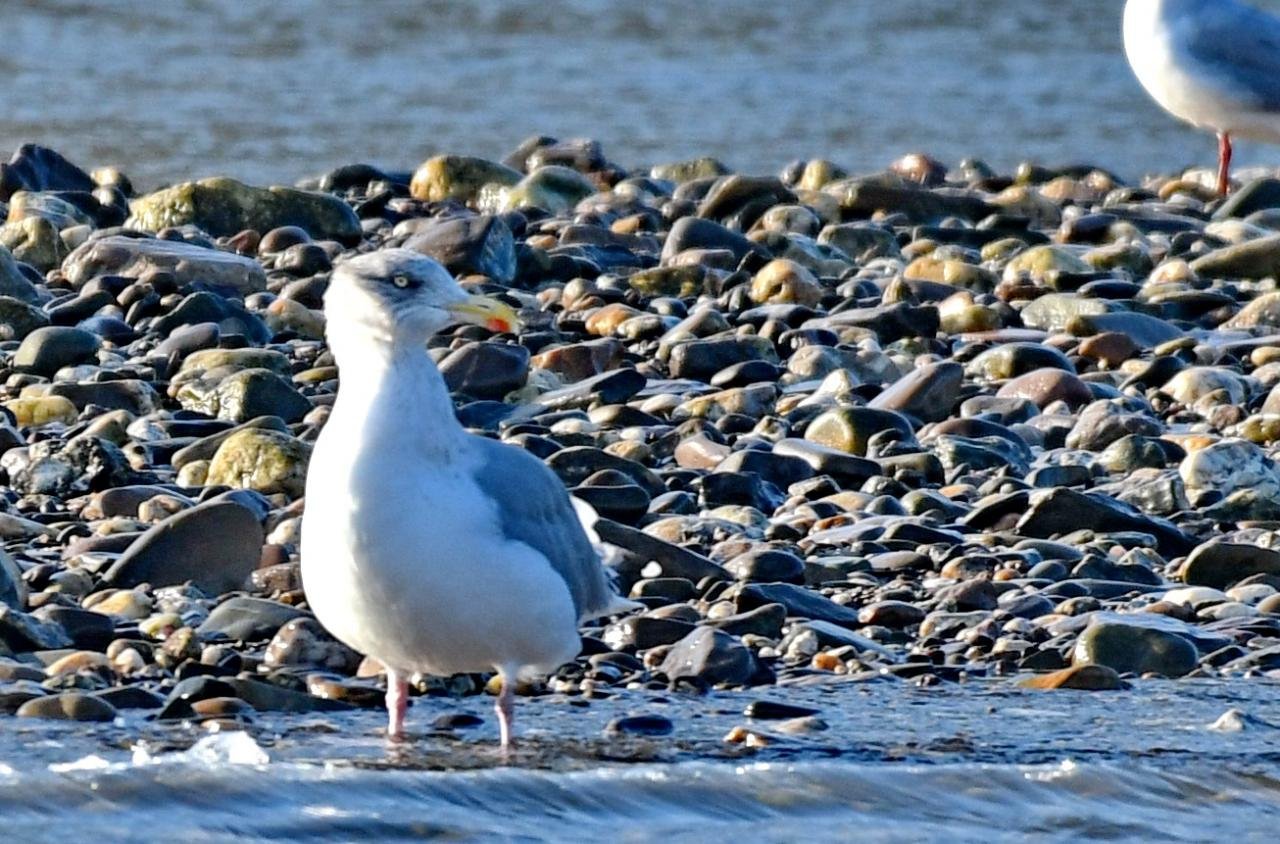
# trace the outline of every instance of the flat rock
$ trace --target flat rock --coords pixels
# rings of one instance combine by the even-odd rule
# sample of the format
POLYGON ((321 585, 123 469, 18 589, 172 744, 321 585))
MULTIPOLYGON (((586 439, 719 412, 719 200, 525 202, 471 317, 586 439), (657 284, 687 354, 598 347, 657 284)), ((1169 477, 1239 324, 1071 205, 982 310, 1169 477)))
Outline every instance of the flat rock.
POLYGON ((265 599, 237 596, 224 601, 215 608, 196 631, 202 637, 220 634, 234 641, 253 642, 270 640, 288 622, 306 615, 303 611, 282 603, 265 599))
POLYGON ((283 226, 297 226, 317 239, 333 239, 350 246, 358 243, 362 234, 359 220, 349 205, 338 197, 328 194, 277 186, 262 188, 247 185, 224 176, 177 184, 133 200, 130 204, 131 216, 126 225, 142 231, 156 232, 169 227, 194 225, 216 237, 227 237, 249 228, 264 233, 283 226))
POLYGON ((706 577, 727 581, 734 579, 729 573, 707 557, 634 528, 606 519, 599 519, 594 527, 601 540, 622 549, 633 558, 633 564, 637 572, 650 561, 658 563, 666 577, 680 577, 696 582, 706 577))
POLYGON ((787 583, 755 583, 746 585, 739 591, 736 603, 739 611, 746 611, 768 604, 779 604, 785 607, 789 617, 796 617, 854 627, 861 626, 857 610, 838 604, 822 595, 805 587, 787 583))
POLYGON ((104 583, 119 587, 130 587, 145 583, 160 587, 192 582, 206 594, 219 595, 242 587, 249 575, 258 565, 265 536, 261 525, 253 512, 238 504, 227 502, 209 502, 177 513, 153 526, 134 542, 104 575, 104 583))
POLYGON ((104 275, 117 275, 140 277, 151 271, 162 270, 170 273, 181 288, 199 282, 232 291, 240 296, 266 289, 266 277, 261 265, 250 258, 176 241, 113 235, 87 242, 72 252, 64 262, 63 269, 69 280, 77 290, 93 278, 104 275))
POLYGON ((118 716, 116 708, 101 698, 79 692, 65 692, 65 693, 36 698, 21 705, 15 713, 18 717, 40 718, 52 720, 62 720, 96 722, 111 722, 118 716))
POLYGON ((1177 555, 1188 553, 1194 545, 1192 539, 1169 522, 1143 515, 1134 508, 1096 493, 1085 493, 1066 488, 1055 488, 1031 492, 1028 509, 1015 526, 1015 532, 1023 536, 1048 539, 1084 528, 1096 531, 1137 531, 1154 536, 1163 553, 1177 555))
POLYGON ((873 398, 867 406, 900 412, 925 422, 939 422, 950 416, 959 397, 965 369, 960 364, 950 361, 940 361, 921 366, 897 381, 873 398))

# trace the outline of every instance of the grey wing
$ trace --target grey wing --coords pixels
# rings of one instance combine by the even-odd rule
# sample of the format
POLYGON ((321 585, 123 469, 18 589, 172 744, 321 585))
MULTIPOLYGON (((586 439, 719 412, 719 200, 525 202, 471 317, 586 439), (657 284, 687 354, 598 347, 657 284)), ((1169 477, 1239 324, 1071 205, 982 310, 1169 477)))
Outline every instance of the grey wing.
POLYGON ((483 493, 497 501, 502 532, 509 539, 522 542, 543 554, 568 586, 579 620, 605 614, 615 608, 617 600, 598 555, 586 534, 562 482, 546 465, 523 449, 478 436, 474 441, 482 458, 475 480, 483 493))
POLYGON ((1177 28, 1177 41, 1188 57, 1198 64, 1203 72, 1224 82, 1233 93, 1233 99, 1244 105, 1262 110, 1280 110, 1280 18, 1236 1, 1209 4, 1183 20, 1177 28))

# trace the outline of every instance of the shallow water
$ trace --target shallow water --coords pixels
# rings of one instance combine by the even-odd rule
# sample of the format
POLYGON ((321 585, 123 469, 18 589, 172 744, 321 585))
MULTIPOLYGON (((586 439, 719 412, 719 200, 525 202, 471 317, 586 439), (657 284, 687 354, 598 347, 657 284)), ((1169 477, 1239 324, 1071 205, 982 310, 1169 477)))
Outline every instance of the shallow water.
MULTIPOLYGON (((141 822, 172 840, 340 841, 589 839, 699 841, 734 836, 744 841, 837 840, 881 841, 1272 840, 1280 811, 1280 727, 1280 686, 1271 683, 1145 682, 1123 693, 1030 692, 999 680, 923 690, 900 683, 850 683, 702 697, 635 692, 583 708, 550 698, 520 701, 522 744, 510 760, 499 755, 491 723, 459 733, 419 732, 409 744, 389 748, 381 738, 379 713, 265 719, 246 732, 205 736, 195 728, 163 728, 138 722, 92 729, 0 720, 0 814, 10 828, 31 831, 28 840, 130 840, 141 822), (813 705, 829 729, 797 736, 741 716, 746 702, 763 697, 813 705), (671 736, 617 738, 603 732, 611 717, 630 713, 664 714, 676 724, 671 736), (721 741, 732 726, 747 724, 770 737, 768 746, 753 750, 721 741), (1236 732, 1210 728, 1229 708, 1243 712, 1244 728, 1236 732)), ((464 711, 487 715, 487 699, 417 699, 410 723, 423 730, 438 713, 464 711)))
MULTIPOLYGON (((881 167, 902 153, 921 149, 949 161, 976 154, 1003 168, 1028 158, 1048 163, 1092 161, 1129 176, 1212 162, 1213 138, 1181 126, 1148 101, 1124 61, 1119 35, 1120 0, 950 2, 946 0, 748 2, 725 0, 613 3, 608 0, 479 0, 428 4, 398 0, 146 1, 8 0, 3 9, 5 48, 0 54, 5 93, 0 110, 0 151, 30 140, 49 144, 87 165, 119 164, 143 186, 222 172, 259 182, 290 181, 354 160, 407 169, 438 150, 500 156, 530 133, 596 137, 624 167, 711 153, 738 169, 772 173, 793 158, 823 155, 856 170, 881 167)), ((1239 162, 1280 164, 1279 149, 1245 142, 1239 162)))

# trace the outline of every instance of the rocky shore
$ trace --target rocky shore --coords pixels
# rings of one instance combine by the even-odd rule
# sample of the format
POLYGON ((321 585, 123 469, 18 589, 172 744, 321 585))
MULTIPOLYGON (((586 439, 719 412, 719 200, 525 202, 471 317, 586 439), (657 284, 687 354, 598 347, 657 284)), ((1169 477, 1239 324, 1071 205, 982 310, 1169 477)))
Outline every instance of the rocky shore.
MULTIPOLYGON (((502 162, 448 154, 403 174, 352 164, 291 188, 258 188, 215 177, 141 194, 115 169, 87 172, 48 148, 24 146, 0 170, 0 538, 0 711, 21 716, 107 721, 130 709, 164 722, 251 723, 258 714, 382 706, 380 668, 331 639, 307 611, 297 561, 307 457, 339 385, 323 336, 322 296, 333 264, 352 252, 399 244, 434 256, 477 292, 500 295, 523 312, 519 337, 459 328, 433 348, 467 426, 531 450, 601 514, 621 588, 647 609, 585 630, 583 656, 526 693, 589 700, 637 689, 788 686, 867 682, 948 683, 1015 673, 1035 688, 1119 689, 1148 677, 1280 677, 1280 181, 1261 177, 1219 202, 1200 171, 1132 184, 1099 169, 1022 166, 1013 175, 909 154, 883 172, 853 177, 829 161, 798 162, 776 177, 738 174, 709 158, 627 171, 592 142, 530 138, 502 162)), ((482 694, 487 677, 421 678, 417 694, 482 694)), ((761 701, 752 716, 817 729, 810 710, 761 701)), ((613 725, 620 732, 661 733, 670 725, 646 718, 613 725)))

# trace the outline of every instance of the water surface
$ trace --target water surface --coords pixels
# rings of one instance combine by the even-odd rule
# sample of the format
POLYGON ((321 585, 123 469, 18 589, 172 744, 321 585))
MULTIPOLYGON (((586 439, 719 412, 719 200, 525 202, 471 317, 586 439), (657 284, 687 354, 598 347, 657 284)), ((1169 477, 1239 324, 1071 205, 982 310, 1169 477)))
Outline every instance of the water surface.
MULTIPOLYGON (((222 172, 258 182, 291 181, 355 159, 404 169, 441 150, 500 156, 531 133, 599 138, 610 156, 626 167, 710 153, 741 170, 773 173, 794 157, 827 156, 855 170, 878 168, 904 152, 923 150, 950 162, 975 154, 1004 169, 1026 158, 1048 163, 1097 162, 1130 177, 1213 160, 1213 138, 1181 126, 1150 102, 1127 68, 1120 41, 1121 0, 955 2, 951 0, 829 0, 612 3, 608 0, 482 0, 430 3, 407 0, 235 0, 112 0, 9 0, 4 4, 0 151, 30 140, 48 143, 87 165, 117 163, 143 185, 222 172)), ((1239 152, 1241 163, 1280 163, 1280 149, 1245 142, 1239 152)))
POLYGON ((488 716, 487 699, 418 699, 410 713, 413 741, 391 748, 381 739, 381 713, 263 718, 248 731, 206 736, 198 729, 132 722, 89 730, 8 719, 0 722, 0 812, 10 829, 32 830, 32 841, 130 841, 143 822, 150 834, 191 841, 493 840, 750 841, 838 840, 877 841, 1272 841, 1280 813, 1280 730, 1269 718, 1280 716, 1280 686, 1270 682, 1144 681, 1134 691, 1117 693, 1030 692, 999 680, 922 690, 903 683, 837 684, 700 697, 636 691, 582 708, 562 699, 520 700, 521 747, 508 759, 496 747, 492 718, 473 730, 444 733, 426 729, 437 714, 462 711, 488 716), (828 729, 796 735, 742 717, 744 704, 761 696, 814 706, 828 729), (636 713, 666 715, 676 727, 669 737, 610 737, 604 729, 612 717, 636 713), (769 742, 757 750, 722 741, 735 725, 749 725, 769 742), (1234 731, 1212 726, 1232 708, 1240 714, 1234 731))

